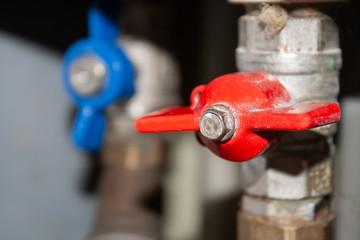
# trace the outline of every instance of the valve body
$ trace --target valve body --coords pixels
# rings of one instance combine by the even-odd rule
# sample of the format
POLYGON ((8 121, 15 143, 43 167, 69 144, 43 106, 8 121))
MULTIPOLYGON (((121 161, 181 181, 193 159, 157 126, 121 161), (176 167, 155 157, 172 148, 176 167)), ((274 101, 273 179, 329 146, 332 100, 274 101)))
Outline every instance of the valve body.
MULTIPOLYGON (((332 138, 336 131, 336 125, 330 125, 303 132, 285 132, 276 149, 263 156, 242 164, 243 185, 245 193, 242 199, 242 208, 239 214, 239 239, 244 240, 263 239, 283 239, 290 234, 294 240, 303 239, 325 240, 332 239, 332 229, 333 219, 332 206, 334 154, 335 150, 332 138), (276 234, 269 238, 269 231, 275 230, 276 234), (254 231, 248 226, 256 226, 258 231, 254 231), (288 228, 289 224, 293 227, 288 228)), ((336 25, 328 16, 309 8, 303 9, 299 8, 289 12, 284 10, 287 15, 287 20, 281 30, 271 33, 265 31, 267 22, 261 21, 262 8, 254 8, 239 20, 240 37, 239 46, 237 50, 237 66, 239 70, 246 71, 265 70, 277 77, 289 92, 292 98, 297 103, 312 102, 337 102, 337 96, 339 92, 339 71, 342 64, 338 33, 336 25)))

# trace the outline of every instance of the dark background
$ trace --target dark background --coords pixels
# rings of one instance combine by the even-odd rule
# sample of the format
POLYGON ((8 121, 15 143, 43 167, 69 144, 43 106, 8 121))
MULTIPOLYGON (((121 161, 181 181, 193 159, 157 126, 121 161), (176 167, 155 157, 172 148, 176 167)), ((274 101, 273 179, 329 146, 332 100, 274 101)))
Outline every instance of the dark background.
MULTIPOLYGON (((125 13, 125 23, 129 26, 127 30, 150 36, 161 45, 165 46, 173 52, 182 65, 184 82, 182 92, 186 102, 192 88, 201 82, 207 82, 219 75, 235 71, 234 53, 237 43, 237 18, 245 12, 242 5, 230 5, 224 0, 126 0, 127 5, 133 9, 132 14, 125 13)), ((4 1, 0 5, 0 30, 6 31, 63 53, 69 45, 78 39, 86 36, 86 12, 90 4, 91 0, 63 1, 4 1)), ((339 3, 327 4, 327 13, 334 18, 339 26, 344 59, 344 65, 341 77, 341 96, 360 95, 360 80, 357 72, 360 68, 360 11, 356 0, 352 0, 348 3, 339 3)))

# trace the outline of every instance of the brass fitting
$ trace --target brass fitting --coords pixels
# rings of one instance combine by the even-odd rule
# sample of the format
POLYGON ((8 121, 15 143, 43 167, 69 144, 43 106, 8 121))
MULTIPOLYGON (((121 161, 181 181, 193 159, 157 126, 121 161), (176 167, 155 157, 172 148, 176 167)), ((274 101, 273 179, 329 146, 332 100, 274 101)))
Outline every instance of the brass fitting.
POLYGON ((298 219, 269 217, 251 214, 247 212, 241 211, 238 215, 238 222, 239 226, 238 239, 241 240, 281 240, 279 239, 288 240, 332 240, 333 217, 326 212, 323 212, 318 215, 316 221, 306 221, 298 219))

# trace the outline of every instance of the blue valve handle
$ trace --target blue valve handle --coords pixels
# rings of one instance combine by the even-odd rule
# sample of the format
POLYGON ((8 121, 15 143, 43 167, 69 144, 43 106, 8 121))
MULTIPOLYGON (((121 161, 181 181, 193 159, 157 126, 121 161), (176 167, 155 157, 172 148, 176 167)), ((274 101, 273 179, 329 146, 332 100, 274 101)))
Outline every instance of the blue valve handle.
POLYGON ((116 100, 124 100, 132 96, 135 92, 134 81, 135 74, 132 64, 116 41, 120 33, 119 28, 116 22, 117 18, 115 13, 118 13, 119 9, 116 5, 119 1, 112 0, 100 1, 92 6, 88 13, 88 19, 89 37, 85 39, 80 40, 72 45, 65 53, 63 64, 63 82, 66 90, 72 100, 78 105, 79 109, 72 130, 72 137, 75 144, 81 148, 90 151, 97 151, 101 149, 106 125, 105 108, 116 100), (88 56, 93 57, 100 61, 105 67, 106 71, 101 90, 97 93, 87 96, 81 95, 74 89, 71 83, 71 67, 78 59, 88 56))
POLYGON ((100 1, 94 3, 90 8, 88 12, 88 30, 90 38, 96 38, 105 39, 111 41, 115 41, 118 36, 120 32, 119 26, 117 22, 120 8, 120 0, 108 0, 104 1, 98 0, 100 1))
POLYGON ((106 122, 105 115, 103 111, 95 111, 91 107, 85 106, 78 111, 73 128, 73 141, 81 147, 90 151, 95 151, 99 149, 102 145, 103 136, 105 131, 106 122))

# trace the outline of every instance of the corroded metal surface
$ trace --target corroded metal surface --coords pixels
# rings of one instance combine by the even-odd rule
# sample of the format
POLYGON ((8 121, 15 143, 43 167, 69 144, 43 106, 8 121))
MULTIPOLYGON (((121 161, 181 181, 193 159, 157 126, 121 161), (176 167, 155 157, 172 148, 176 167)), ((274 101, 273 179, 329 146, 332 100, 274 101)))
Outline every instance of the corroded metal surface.
MULTIPOLYGON (((246 240, 270 239, 289 240, 327 240, 332 239, 331 229, 332 225, 332 198, 334 173, 333 169, 335 150, 332 137, 336 131, 336 124, 329 127, 323 127, 300 133, 286 132, 276 148, 266 155, 243 164, 244 189, 246 193, 242 201, 242 209, 239 214, 239 239, 246 240)), ((248 7, 249 12, 239 20, 240 36, 239 46, 237 50, 237 66, 240 71, 252 71, 263 70, 275 75, 290 93, 293 101, 297 103, 310 102, 321 102, 325 101, 336 102, 339 91, 339 73, 342 63, 337 26, 329 17, 312 9, 306 8, 288 12, 286 24, 279 30, 273 32, 266 30, 268 22, 264 22, 260 17, 263 11, 263 7, 248 7)), ((272 19, 274 23, 278 22, 272 19)))
POLYGON ((243 71, 257 71, 262 70, 270 73, 276 76, 287 89, 295 102, 318 101, 335 101, 339 91, 339 83, 338 74, 342 64, 338 33, 337 27, 330 17, 311 9, 302 9, 290 12, 286 25, 278 34, 270 34, 265 31, 265 25, 261 23, 260 17, 261 11, 253 11, 242 17, 239 22, 240 34, 240 45, 237 50, 237 68, 243 71))
MULTIPOLYGON (((237 51, 237 62, 239 70, 244 71, 264 70, 275 75, 290 93, 293 101, 299 103, 305 102, 328 101, 336 102, 339 91, 339 71, 342 64, 338 33, 335 23, 327 16, 312 9, 298 9, 288 13, 287 24, 278 32, 272 34, 264 30, 266 26, 260 21, 261 9, 251 11, 246 15, 240 18, 239 24, 240 30, 240 39, 237 51)), ((299 133, 286 133, 276 149, 267 155, 243 164, 243 172, 245 180, 245 191, 252 195, 281 199, 298 199, 323 196, 332 193, 333 172, 332 168, 333 164, 334 148, 331 137, 336 132, 336 125, 313 129, 309 132, 299 133)))

